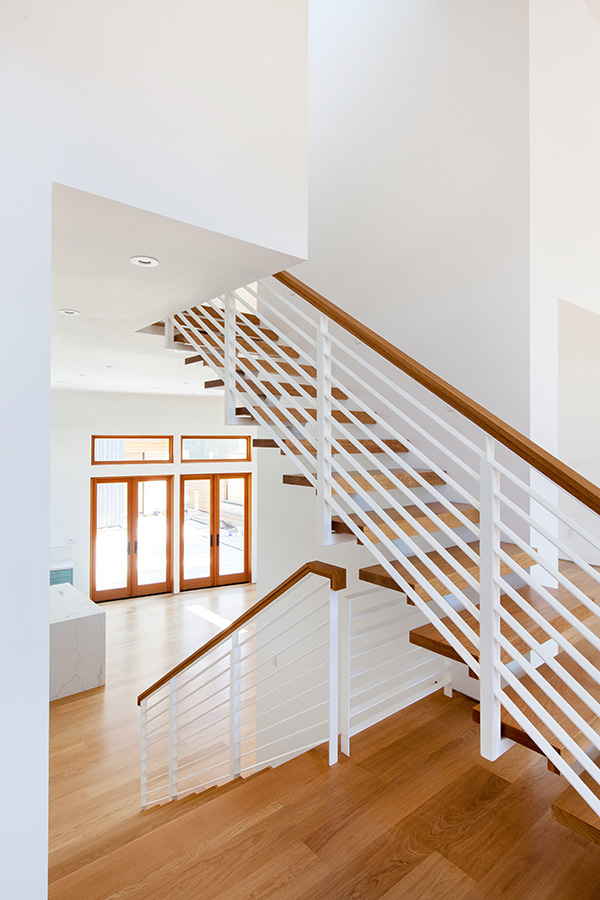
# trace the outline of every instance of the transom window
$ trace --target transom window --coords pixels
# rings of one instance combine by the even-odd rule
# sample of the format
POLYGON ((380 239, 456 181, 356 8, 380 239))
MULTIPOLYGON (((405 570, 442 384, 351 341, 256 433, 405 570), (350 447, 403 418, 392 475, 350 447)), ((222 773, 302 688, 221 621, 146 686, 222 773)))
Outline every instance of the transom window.
POLYGON ((181 462, 187 462, 212 461, 217 462, 232 461, 249 462, 251 458, 251 440, 249 436, 229 436, 199 435, 197 436, 182 436, 181 443, 181 462))

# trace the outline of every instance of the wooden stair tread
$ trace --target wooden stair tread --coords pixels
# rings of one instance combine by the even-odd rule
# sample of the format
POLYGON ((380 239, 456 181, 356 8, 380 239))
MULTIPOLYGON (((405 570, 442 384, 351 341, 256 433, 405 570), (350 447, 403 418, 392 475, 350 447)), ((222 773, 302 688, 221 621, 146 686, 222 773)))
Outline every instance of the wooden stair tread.
MULTIPOLYGON (((360 440, 340 439, 339 443, 348 454, 360 454, 367 450, 372 453, 380 453, 385 452, 373 441, 369 439, 360 440)), ((402 453, 408 452, 407 448, 397 439, 386 439, 383 442, 391 452, 402 453)), ((266 447, 273 448, 278 447, 277 443, 274 439, 262 438, 257 438, 253 440, 253 447, 266 448, 266 447)), ((302 445, 310 453, 316 456, 316 448, 308 439, 298 439, 298 443, 302 445)), ((301 451, 292 441, 286 439, 285 443, 289 451, 295 455, 300 455, 301 451)), ((341 452, 336 446, 332 449, 334 455, 341 452)))
MULTIPOLYGON (((409 641, 414 644, 437 654, 460 662, 462 659, 458 653, 433 624, 429 623, 409 632, 409 641)), ((502 595, 501 604, 528 632, 538 642, 543 643, 550 639, 547 634, 513 599, 506 595, 502 595)), ((518 590, 519 594, 559 631, 564 632, 568 627, 564 619, 534 591, 526 585, 518 590)), ((475 659, 479 660, 479 651, 463 634, 450 618, 442 618, 442 622, 475 659)), ((503 620, 501 626, 502 634, 508 638, 518 651, 524 655, 529 652, 530 646, 517 635, 503 620)), ((480 625, 469 611, 461 611, 460 618, 477 634, 480 625)), ((507 651, 501 650, 502 660, 506 664, 511 658, 507 651)), ((577 604, 577 609, 583 612, 585 608, 577 604)))
MULTIPOLYGON (((534 681, 526 674, 519 679, 524 686, 555 719, 582 749, 587 750, 590 742, 534 681)), ((567 701, 594 730, 600 733, 600 721, 583 701, 578 698, 558 675, 548 665, 543 664, 536 670, 567 701)), ((514 688, 507 686, 505 692, 519 709, 524 713, 555 750, 568 761, 572 761, 572 756, 562 743, 528 706, 527 702, 518 695, 514 688)), ((600 704, 600 685, 564 652, 560 652, 555 658, 592 697, 600 704)), ((544 753, 503 706, 501 716, 502 735, 539 753, 544 753)), ((595 650, 587 640, 572 640, 572 644, 579 649, 594 666, 600 669, 600 651, 595 650)), ((479 722, 480 708, 478 704, 473 710, 473 720, 479 722)), ((593 621, 589 620, 587 624, 591 625, 593 621)))
MULTIPOLYGON (((600 844, 600 818, 588 805, 585 801, 573 787, 569 786, 557 799, 552 805, 552 815, 559 822, 587 839, 600 844)), ((584 782, 600 801, 600 786, 588 772, 584 772, 581 777, 584 782)), ((597 776, 600 780, 600 768, 597 776)))
MULTIPOLYGON (((369 528, 368 519, 379 525, 384 534, 393 540, 400 538, 404 535, 414 535, 419 532, 412 524, 408 523, 396 509, 391 508, 384 510, 396 524, 395 529, 382 520, 382 516, 371 511, 365 511, 364 517, 354 513, 349 516, 366 537, 374 542, 379 542, 380 538, 369 528)), ((452 528, 461 527, 462 522, 440 502, 427 504, 428 510, 439 517, 446 524, 452 528)), ((433 520, 416 505, 403 507, 427 532, 439 531, 439 526, 433 520)), ((457 503, 453 505, 470 521, 476 523, 479 519, 479 511, 470 505, 462 503, 457 503)), ((350 527, 338 516, 333 516, 332 521, 332 529, 334 533, 354 533, 350 527)))
MULTIPOLYGON (((265 421, 271 423, 275 420, 283 422, 290 422, 290 420, 295 420, 302 423, 311 419, 315 420, 317 415, 316 409, 312 408, 306 408, 301 411, 295 408, 289 408, 283 409, 274 407, 270 407, 268 411, 258 408, 253 412, 242 406, 245 411, 242 415, 252 415, 258 425, 265 421)), ((351 414, 363 424, 375 424, 375 420, 367 413, 363 411, 356 411, 352 410, 351 414)), ((332 410, 332 417, 338 422, 346 424, 352 424, 352 419, 341 410, 332 410)))
MULTIPOLYGON (((380 564, 359 569, 359 579, 371 583, 394 590, 402 591, 402 589, 380 564)), ((461 589, 468 587, 467 581, 436 551, 427 554, 427 558, 436 565, 451 581, 456 588, 461 589)), ((414 589, 418 596, 427 601, 431 599, 425 588, 418 584, 415 579, 397 560, 391 563, 403 580, 414 589)), ((535 564, 533 560, 516 545, 502 542, 501 546, 505 553, 525 569, 535 564)), ((446 551, 471 574, 478 578, 479 567, 477 563, 472 561, 460 547, 451 547, 446 551)), ((420 573, 426 576, 430 585, 444 595, 449 591, 437 578, 433 576, 425 563, 415 557, 411 557, 410 561, 420 573)), ((505 575, 513 570, 502 560, 501 567, 501 574, 505 575)), ((479 543, 469 544, 477 555, 479 551, 479 543)))
MULTIPOLYGON (((389 471, 406 487, 411 488, 420 487, 419 483, 413 476, 400 469, 389 471)), ((307 477, 299 474, 283 475, 283 483, 298 486, 312 486, 307 477)), ((389 477, 385 476, 378 470, 368 472, 379 486, 389 489, 395 489, 389 477)), ((347 475, 351 477, 365 490, 370 492, 376 490, 365 477, 356 472, 351 472, 347 475)), ((419 475, 428 483, 432 485, 440 485, 445 483, 436 473, 429 471, 420 471, 419 475)), ((333 478, 340 484, 340 488, 350 493, 355 492, 341 473, 334 473, 333 478)))
MULTIPOLYGON (((295 396, 305 396, 298 389, 296 385, 289 383, 283 383, 275 384, 260 381, 261 386, 264 390, 260 396, 264 396, 268 393, 278 397, 282 396, 282 392, 295 396)), ((221 378, 205 382, 204 387, 207 389, 224 387, 224 382, 221 378)), ((310 397, 316 397, 317 389, 312 385, 307 385, 301 384, 300 386, 310 397)), ((339 389, 334 387, 332 390, 332 395, 335 399, 342 400, 346 400, 349 398, 339 389)), ((236 389, 241 396, 245 391, 243 383, 238 381, 236 384, 236 389)), ((252 387, 257 389, 258 385, 252 387)))

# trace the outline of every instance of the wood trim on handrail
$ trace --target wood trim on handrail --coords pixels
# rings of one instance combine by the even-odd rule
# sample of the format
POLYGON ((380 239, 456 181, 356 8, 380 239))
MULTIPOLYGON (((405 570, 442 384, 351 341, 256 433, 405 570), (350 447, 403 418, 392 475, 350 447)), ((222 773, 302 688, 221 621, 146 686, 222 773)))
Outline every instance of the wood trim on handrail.
POLYGON ((398 349, 388 341, 305 284, 286 270, 272 276, 277 280, 303 298, 308 303, 361 341, 393 365, 398 368, 481 428, 488 434, 596 513, 600 514, 600 488, 498 417, 409 356, 398 349))
POLYGON ((237 619, 163 676, 138 696, 137 700, 138 706, 146 698, 204 655, 230 636, 297 583, 308 575, 313 574, 329 579, 332 590, 337 591, 343 590, 346 586, 346 569, 331 564, 316 560, 305 564, 275 588, 261 600, 256 603, 237 619))

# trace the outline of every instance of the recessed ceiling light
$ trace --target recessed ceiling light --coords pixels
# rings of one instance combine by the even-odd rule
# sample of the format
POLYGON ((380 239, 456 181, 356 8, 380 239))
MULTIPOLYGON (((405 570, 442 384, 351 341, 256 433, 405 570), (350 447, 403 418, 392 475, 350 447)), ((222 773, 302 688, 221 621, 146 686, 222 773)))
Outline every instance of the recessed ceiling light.
POLYGON ((114 369, 117 368, 113 365, 105 365, 104 368, 107 369, 114 369))
POLYGON ((67 383, 63 380, 57 380, 56 384, 64 384, 67 383))
POLYGON ((66 316, 78 316, 80 315, 80 311, 75 309, 72 309, 64 308, 59 310, 59 314, 60 313, 66 316))
POLYGON ((155 258, 147 256, 134 256, 130 258, 130 262, 134 265, 141 267, 148 268, 155 267, 159 265, 159 261, 155 258))
POLYGON ((87 377, 87 373, 79 373, 79 377, 87 377))
POLYGON ((184 384, 182 385, 188 385, 192 382, 187 381, 182 383, 184 384))

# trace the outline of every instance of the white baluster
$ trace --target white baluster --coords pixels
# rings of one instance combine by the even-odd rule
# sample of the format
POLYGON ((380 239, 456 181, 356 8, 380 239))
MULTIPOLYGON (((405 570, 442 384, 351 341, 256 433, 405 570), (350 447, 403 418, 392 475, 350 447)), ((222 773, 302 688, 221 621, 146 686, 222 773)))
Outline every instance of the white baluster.
POLYGON ((336 591, 330 590, 329 615, 329 766, 335 764, 338 760, 338 745, 339 723, 338 702, 339 680, 339 627, 338 604, 338 595, 336 591))
POLYGON ((148 763, 147 754, 148 750, 147 743, 148 736, 147 715, 147 699, 143 699, 140 704, 141 714, 141 781, 140 785, 141 803, 141 808, 146 810, 148 801, 147 791, 148 787, 147 785, 148 763))
POLYGON ((327 478, 331 476, 331 343, 329 337, 328 319, 321 314, 317 334, 317 395, 316 399, 317 415, 317 542, 325 546, 334 542, 331 530, 331 488, 327 478))
POLYGON ((178 700, 177 679, 175 675, 169 682, 169 788, 169 800, 177 799, 178 789, 178 700))
POLYGON ((236 371, 237 366, 236 337, 236 305, 234 296, 229 292, 223 297, 224 307, 224 322, 225 326, 224 343, 224 350, 225 366, 224 375, 226 424, 236 424, 236 371))
POLYGON ((486 453, 480 464, 480 752, 483 757, 492 761, 496 759, 512 746, 512 742, 501 737, 501 704, 498 698, 501 687, 499 668, 501 650, 498 640, 500 632, 500 586, 498 582, 500 575, 500 559, 498 555, 500 544, 500 526, 499 475, 494 464, 495 443, 492 438, 486 436, 486 453))
POLYGON ((230 666, 230 778, 238 777, 241 773, 241 649, 239 645, 239 635, 236 631, 231 638, 230 666))
POLYGON ((346 756, 350 756, 350 647, 351 599, 347 597, 341 597, 338 611, 339 621, 339 727, 341 738, 341 750, 346 756))

